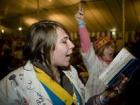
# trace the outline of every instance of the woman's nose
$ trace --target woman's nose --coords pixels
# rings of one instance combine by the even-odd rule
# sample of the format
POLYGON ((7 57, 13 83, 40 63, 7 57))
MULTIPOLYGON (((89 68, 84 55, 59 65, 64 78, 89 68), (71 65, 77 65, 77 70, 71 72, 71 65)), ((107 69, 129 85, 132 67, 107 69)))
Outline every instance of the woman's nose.
POLYGON ((74 48, 75 46, 71 40, 69 46, 72 50, 74 48))

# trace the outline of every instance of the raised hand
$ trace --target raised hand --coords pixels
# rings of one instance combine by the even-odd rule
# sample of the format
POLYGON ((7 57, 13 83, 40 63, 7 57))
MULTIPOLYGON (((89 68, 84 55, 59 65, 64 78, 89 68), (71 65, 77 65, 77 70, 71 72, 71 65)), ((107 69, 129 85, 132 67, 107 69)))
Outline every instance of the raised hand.
POLYGON ((81 3, 80 2, 78 11, 75 15, 76 20, 79 22, 79 21, 84 19, 84 10, 81 3))

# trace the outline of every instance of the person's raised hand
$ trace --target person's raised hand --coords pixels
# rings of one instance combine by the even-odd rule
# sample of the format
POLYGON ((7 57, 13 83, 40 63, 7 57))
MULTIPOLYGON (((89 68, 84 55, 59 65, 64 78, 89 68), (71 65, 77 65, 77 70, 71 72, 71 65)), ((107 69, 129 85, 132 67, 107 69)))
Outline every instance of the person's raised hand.
POLYGON ((83 5, 79 5, 79 9, 77 13, 75 15, 76 20, 79 22, 79 21, 84 19, 84 10, 82 6, 83 5))

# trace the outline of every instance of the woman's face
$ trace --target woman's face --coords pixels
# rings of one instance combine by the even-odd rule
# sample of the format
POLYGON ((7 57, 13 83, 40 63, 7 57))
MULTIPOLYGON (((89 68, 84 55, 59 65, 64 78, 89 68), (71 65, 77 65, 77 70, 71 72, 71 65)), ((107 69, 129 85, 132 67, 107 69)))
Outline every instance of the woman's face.
POLYGON ((68 35, 63 29, 59 28, 57 28, 57 34, 58 34, 56 42, 55 48, 52 52, 51 50, 51 63, 55 66, 62 66, 66 67, 70 65, 70 61, 71 55, 73 52, 74 45, 70 40, 68 35))
POLYGON ((106 61, 111 62, 113 60, 114 56, 114 51, 115 53, 114 47, 110 46, 109 46, 105 47, 105 48, 103 52, 103 59, 106 61))

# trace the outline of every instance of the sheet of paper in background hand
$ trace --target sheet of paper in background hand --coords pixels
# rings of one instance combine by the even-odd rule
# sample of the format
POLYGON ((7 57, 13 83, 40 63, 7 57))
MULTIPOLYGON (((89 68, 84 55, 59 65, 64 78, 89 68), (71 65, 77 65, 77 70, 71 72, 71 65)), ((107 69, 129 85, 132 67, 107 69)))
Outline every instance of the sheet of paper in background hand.
POLYGON ((140 64, 139 60, 137 60, 129 51, 128 52, 126 48, 122 48, 121 50, 113 60, 111 63, 106 69, 99 77, 99 79, 101 79, 106 86, 107 84, 107 87, 112 86, 116 82, 118 77, 122 74, 124 74, 130 79, 134 71, 135 71, 140 68, 140 64))

